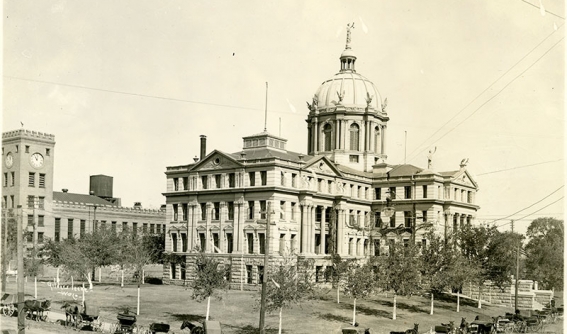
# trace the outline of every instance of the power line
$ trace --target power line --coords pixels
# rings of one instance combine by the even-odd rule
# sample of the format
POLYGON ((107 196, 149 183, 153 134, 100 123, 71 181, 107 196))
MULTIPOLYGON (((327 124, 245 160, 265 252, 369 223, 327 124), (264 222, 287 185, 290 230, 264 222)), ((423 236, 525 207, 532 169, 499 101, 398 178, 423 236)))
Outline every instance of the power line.
MULTIPOLYGON (((565 18, 556 14, 545 9, 545 12, 555 16, 564 20, 565 20, 565 18)), ((523 2, 539 9, 542 8, 529 2, 525 0, 520 0, 523 2)))
POLYGON ((512 214, 505 217, 494 220, 491 222, 489 223, 494 223, 494 222, 508 218, 513 216, 518 213, 527 209, 541 202, 555 193, 565 186, 563 184, 562 186, 555 190, 551 193, 545 197, 529 206, 522 209, 512 214))
POLYGON ((527 165, 519 166, 506 169, 497 170, 495 171, 478 174, 477 173, 477 177, 479 176, 496 173, 500 172, 505 171, 523 168, 539 165, 544 164, 561 161, 564 159, 559 159, 557 160, 543 162, 527 165))
MULTIPOLYGON (((449 123, 469 107, 473 103, 492 87, 521 62, 556 32, 555 30, 547 36, 539 43, 514 64, 504 73, 479 94, 464 107, 456 114, 450 119, 446 122, 436 131, 430 136, 422 141, 425 142, 434 137, 438 133, 449 123)), ((555 44, 523 72, 519 75, 521 75, 535 64, 563 39, 563 37, 560 41, 555 44)), ((483 106, 488 102, 499 94, 503 90, 508 86, 506 85, 503 89, 483 104, 472 113, 471 116, 483 106)), ((434 142, 428 145, 431 145, 438 141, 453 130, 463 122, 461 122, 454 127, 448 132, 440 138, 434 142)), ((410 161, 416 158, 411 155, 418 150, 419 150, 419 146, 411 152, 409 156, 411 157, 410 161)), ((517 79, 516 76, 510 83, 517 79)), ((466 121, 470 116, 465 119, 466 121)), ((420 154, 423 150, 419 151, 420 154)), ((560 27, 564 25, 562 24, 560 27)))
POLYGON ((120 91, 98 88, 80 85, 69 84, 57 82, 42 80, 24 78, 4 75, 3 77, 6 78, 17 80, 27 81, 40 83, 57 85, 76 88, 91 90, 110 93, 141 97, 172 101, 189 103, 207 105, 221 107, 241 109, 248 110, 258 111, 262 111, 263 109, 244 107, 231 105, 219 104, 197 101, 166 97, 136 93, 120 91))
POLYGON ((555 201, 540 209, 532 213, 520 218, 521 219, 523 219, 536 213, 556 203, 564 198, 564 196, 562 196, 562 197, 555 201))

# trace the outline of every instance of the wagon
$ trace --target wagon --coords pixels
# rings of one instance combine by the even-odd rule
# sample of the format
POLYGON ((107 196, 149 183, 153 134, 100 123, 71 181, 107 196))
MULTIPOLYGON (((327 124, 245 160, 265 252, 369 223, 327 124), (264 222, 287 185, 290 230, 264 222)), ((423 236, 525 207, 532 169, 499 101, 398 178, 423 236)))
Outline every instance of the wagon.
POLYGON ((83 312, 76 315, 76 323, 77 329, 81 330, 84 327, 90 327, 94 331, 101 331, 102 323, 99 317, 99 310, 97 306, 91 306, 87 308, 83 308, 83 312))
POLYGON ((141 331, 135 324, 137 319, 135 315, 130 313, 127 309, 124 313, 120 313, 116 316, 118 321, 115 326, 113 333, 116 334, 131 334, 141 332, 141 331))
POLYGON ((16 307, 17 297, 16 295, 4 294, 1 299, 0 302, 0 308, 2 312, 5 316, 12 317, 15 312, 17 308, 16 307))

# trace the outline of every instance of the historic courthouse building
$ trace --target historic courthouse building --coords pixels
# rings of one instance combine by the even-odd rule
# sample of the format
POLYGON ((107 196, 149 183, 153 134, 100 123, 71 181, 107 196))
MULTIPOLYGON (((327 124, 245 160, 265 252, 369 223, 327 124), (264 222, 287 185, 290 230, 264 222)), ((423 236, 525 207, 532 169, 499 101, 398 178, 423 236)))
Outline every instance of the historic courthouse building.
POLYGON ((370 255, 387 255, 390 243, 405 242, 428 243, 423 237, 429 227, 447 237, 464 224, 471 224, 479 207, 474 203, 478 186, 466 169, 466 159, 453 171, 436 171, 432 161, 434 152, 430 151, 427 169, 407 164, 387 165, 387 124, 389 120, 386 105, 374 84, 355 70, 356 57, 350 46, 350 31, 348 31, 346 48, 340 56, 340 72, 323 82, 308 105, 307 125, 308 139, 306 154, 288 151, 286 139, 264 132, 243 138, 242 151, 227 154, 216 149, 206 155, 206 137, 201 135, 201 157, 191 164, 167 167, 166 215, 168 224, 165 251, 179 255, 179 261, 164 265, 164 278, 176 284, 190 279, 196 251, 210 253, 230 268, 230 281, 233 288, 255 288, 261 276, 266 242, 270 244, 270 254, 276 256, 290 252, 302 257, 314 259, 317 281, 323 281, 330 254, 337 253, 344 257, 361 258, 370 255), (270 225, 270 237, 266 241, 267 221, 270 225))

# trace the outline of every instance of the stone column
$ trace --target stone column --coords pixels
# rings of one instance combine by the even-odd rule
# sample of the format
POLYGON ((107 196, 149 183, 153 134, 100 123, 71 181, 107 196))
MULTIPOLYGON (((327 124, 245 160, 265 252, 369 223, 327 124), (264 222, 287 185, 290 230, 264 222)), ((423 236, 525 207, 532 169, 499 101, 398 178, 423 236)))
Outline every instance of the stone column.
POLYGON ((322 206, 322 211, 320 227, 320 233, 321 239, 320 248, 321 246, 320 254, 326 254, 325 250, 326 244, 325 236, 326 234, 326 225, 325 227, 326 221, 326 206, 322 206))
POLYGON ((309 211, 310 221, 310 236, 309 241, 310 245, 309 250, 311 254, 315 254, 315 207, 314 205, 310 205, 309 211))
POLYGON ((212 213, 213 203, 211 202, 207 202, 206 205, 206 214, 205 235, 205 253, 210 253, 211 251, 210 229, 211 225, 212 213))
POLYGON ((343 250, 344 234, 343 236, 344 230, 344 211, 346 210, 340 209, 339 208, 337 215, 337 254, 343 256, 343 250))
POLYGON ((385 131, 386 127, 384 124, 381 129, 381 154, 385 154, 385 139, 386 141, 385 135, 385 131))
POLYGON ((343 149, 345 150, 347 149, 346 142, 347 144, 346 140, 348 131, 347 130, 347 120, 343 120, 342 137, 343 145, 343 149))
POLYGON ((313 135, 314 141, 314 154, 317 154, 319 150, 319 128, 318 123, 316 120, 314 123, 314 131, 313 135))
POLYGON ((308 207, 305 203, 301 203, 301 238, 300 236, 301 244, 301 248, 300 252, 303 256, 307 252, 308 242, 307 244, 308 239, 308 235, 307 216, 308 207))

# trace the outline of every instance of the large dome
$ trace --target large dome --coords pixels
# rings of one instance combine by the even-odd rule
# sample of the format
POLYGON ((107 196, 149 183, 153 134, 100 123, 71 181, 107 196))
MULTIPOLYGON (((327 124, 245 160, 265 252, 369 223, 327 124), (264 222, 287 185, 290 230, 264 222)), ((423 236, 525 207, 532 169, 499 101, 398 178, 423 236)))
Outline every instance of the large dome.
POLYGON ((352 107, 363 110, 368 107, 372 108, 378 112, 382 111, 382 102, 381 97, 377 89, 373 83, 365 77, 353 71, 342 71, 322 83, 315 94, 317 101, 317 109, 322 110, 330 108, 336 108, 338 104, 347 108, 352 107), (371 99, 370 103, 367 102, 370 97, 371 99), (338 95, 342 93, 342 98, 338 95))

